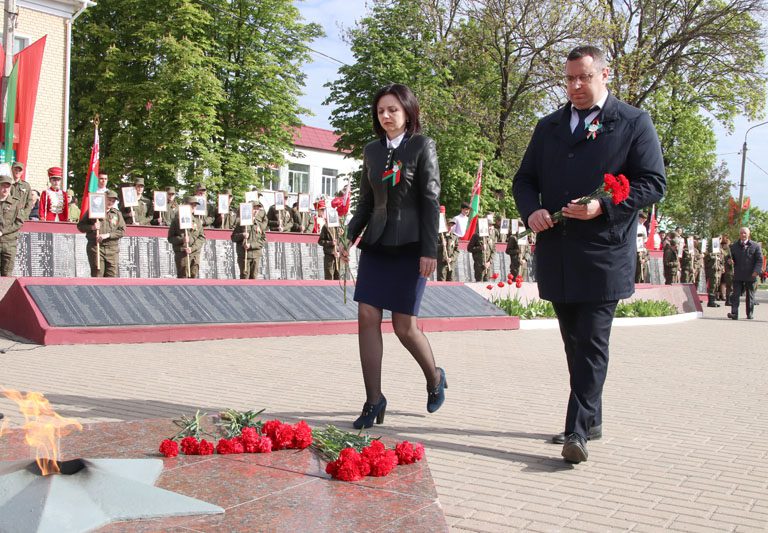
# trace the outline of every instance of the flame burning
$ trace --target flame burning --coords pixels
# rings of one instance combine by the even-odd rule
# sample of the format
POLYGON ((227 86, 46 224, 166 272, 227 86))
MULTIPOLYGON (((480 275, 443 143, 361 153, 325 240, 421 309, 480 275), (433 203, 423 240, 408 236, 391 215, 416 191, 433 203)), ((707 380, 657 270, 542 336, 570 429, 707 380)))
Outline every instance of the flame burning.
POLYGON ((20 411, 24 416, 26 421, 23 427, 27 444, 36 449, 36 461, 43 476, 60 473, 58 461, 60 451, 58 445, 60 437, 67 435, 76 429, 81 432, 83 426, 74 419, 62 417, 56 413, 42 393, 38 392, 30 392, 25 394, 15 390, 5 389, 2 394, 17 403, 20 411))

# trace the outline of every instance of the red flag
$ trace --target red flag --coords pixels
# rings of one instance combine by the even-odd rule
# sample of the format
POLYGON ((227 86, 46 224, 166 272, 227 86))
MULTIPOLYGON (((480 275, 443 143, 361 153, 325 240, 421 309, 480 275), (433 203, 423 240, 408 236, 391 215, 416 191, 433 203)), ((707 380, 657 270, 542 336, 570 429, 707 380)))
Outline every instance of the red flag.
POLYGON ((657 221, 655 213, 655 204, 652 209, 650 220, 650 225, 648 233, 648 238, 645 244, 646 249, 651 250, 655 250, 655 240, 657 228, 657 221))
POLYGON ((98 178, 100 157, 99 154, 99 144, 98 121, 97 119, 94 123, 95 128, 94 141, 90 158, 89 167, 85 182, 84 191, 81 206, 81 220, 85 212, 88 205, 89 193, 96 192, 98 185, 98 178))
POLYGON ((462 239, 469 240, 474 233, 477 223, 482 185, 482 178, 483 162, 481 159, 472 192, 470 203, 470 220, 466 231, 462 239))
POLYGON ((348 212, 350 207, 351 195, 351 188, 348 182, 345 188, 344 193, 341 197, 334 198, 331 202, 331 206, 335 208, 337 212, 340 217, 344 217, 348 212))

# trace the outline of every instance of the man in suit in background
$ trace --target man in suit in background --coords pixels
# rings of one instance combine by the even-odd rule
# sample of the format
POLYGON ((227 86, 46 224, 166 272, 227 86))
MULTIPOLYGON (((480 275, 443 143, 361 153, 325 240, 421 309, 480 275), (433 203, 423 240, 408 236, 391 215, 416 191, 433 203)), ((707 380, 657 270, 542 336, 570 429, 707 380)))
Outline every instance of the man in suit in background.
POLYGON ((731 295, 731 312, 726 315, 733 320, 738 320, 738 312, 741 294, 746 291, 746 303, 747 319, 753 319, 753 315, 756 279, 762 270, 763 260, 761 246, 750 239, 750 228, 742 227, 739 233, 740 239, 730 246, 731 257, 733 261, 733 291, 731 295))
POLYGON ((608 92, 609 69, 603 52, 594 46, 580 46, 569 52, 565 67, 565 82, 569 103, 539 121, 513 182, 513 193, 522 218, 537 235, 535 254, 536 272, 540 296, 552 302, 557 315, 566 353, 571 387, 564 432, 552 440, 563 443, 562 455, 567 462, 578 463, 588 458, 586 440, 602 436, 602 391, 607 372, 610 332, 617 302, 633 294, 636 259, 636 228, 639 209, 661 200, 666 187, 665 171, 658 137, 648 114, 619 101, 608 92), (631 185, 628 198, 616 206, 608 197, 582 204, 575 202, 600 186, 606 173, 626 175, 631 185), (551 215, 562 209, 565 218, 556 224, 551 215))

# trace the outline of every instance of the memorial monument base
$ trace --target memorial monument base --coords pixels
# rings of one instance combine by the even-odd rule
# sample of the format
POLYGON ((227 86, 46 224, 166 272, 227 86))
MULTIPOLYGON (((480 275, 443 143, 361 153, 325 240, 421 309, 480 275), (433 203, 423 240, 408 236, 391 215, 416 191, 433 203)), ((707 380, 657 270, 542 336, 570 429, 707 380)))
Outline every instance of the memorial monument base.
MULTIPOLYGON (((353 334, 357 332, 357 304, 352 299, 355 287, 349 282, 345 304, 343 286, 337 281, 278 281, 142 279, 119 278, 109 279, 38 278, 16 278, 0 301, 0 328, 40 344, 95 344, 165 342, 231 338, 333 334, 353 334)), ((519 319, 507 315, 476 292, 460 283, 429 283, 425 292, 418 323, 424 331, 446 331, 518 329, 519 319)), ((389 313, 385 313, 384 331, 391 331, 389 313)))

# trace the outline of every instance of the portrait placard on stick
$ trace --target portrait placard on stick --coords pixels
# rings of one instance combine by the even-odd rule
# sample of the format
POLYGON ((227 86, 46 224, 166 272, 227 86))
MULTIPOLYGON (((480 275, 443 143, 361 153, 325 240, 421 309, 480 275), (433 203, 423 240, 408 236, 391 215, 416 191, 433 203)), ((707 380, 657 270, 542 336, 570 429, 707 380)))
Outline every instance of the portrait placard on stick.
POLYGON ((123 199, 123 203, 124 207, 137 207, 139 202, 138 201, 136 190, 133 186, 121 187, 123 199))
POLYGON ((640 250, 644 247, 645 239, 641 236, 637 236, 636 239, 636 245, 638 250, 640 250))
POLYGON ((332 207, 326 207, 326 220, 328 227, 338 227, 340 226, 338 213, 336 209, 332 207))
POLYGON ((248 226, 253 225, 253 206, 251 202, 245 202, 240 204, 239 208, 240 226, 248 226))
POLYGON ((228 194, 218 194, 218 214, 225 214, 229 213, 230 203, 230 199, 228 194))
POLYGON ((104 219, 106 215, 105 194, 103 193, 89 193, 89 218, 94 219, 104 219))
POLYGON ((299 212, 304 213, 308 213, 310 210, 310 195, 303 193, 298 195, 298 206, 299 212))
POLYGON ((445 215, 446 214, 441 212, 440 214, 439 212, 439 218, 438 231, 439 233, 443 233, 447 232, 447 224, 445 215))
POLYGON ((505 235, 509 234, 510 223, 510 219, 506 218, 502 218, 500 222, 500 226, 499 230, 500 234, 505 235))
POLYGON ((153 199, 154 211, 161 212, 167 212, 167 193, 164 191, 153 191, 153 199))
POLYGON ((706 253, 707 251, 707 240, 706 238, 702 238, 700 242, 701 249, 701 253, 706 253))
POLYGON ((178 208, 179 225, 180 229, 193 229, 192 217, 193 215, 191 206, 188 204, 182 204, 178 208))
POLYGON ((517 219, 514 219, 510 220, 510 233, 516 236, 519 232, 519 222, 517 219))
POLYGON ((712 245, 712 249, 713 253, 717 253, 721 251, 720 246, 720 240, 718 237, 714 237, 711 241, 712 245))
POLYGON ((485 237, 489 236, 488 223, 488 218, 477 218, 477 229, 479 237, 485 237))
POLYGON ((254 191, 247 191, 245 194, 245 202, 253 202, 258 201, 258 198, 259 194, 257 190, 252 190, 254 191))
POLYGON ((285 202, 286 200, 284 195, 282 191, 278 191, 274 193, 274 205, 276 210, 284 210, 285 208, 285 202))
POLYGON ((198 202, 195 206, 194 211, 194 215, 199 216, 207 216, 207 205, 205 196, 197 196, 197 202, 198 202))
POLYGON ((690 252, 692 252, 694 248, 694 238, 692 237, 688 237, 687 240, 687 246, 690 252))

